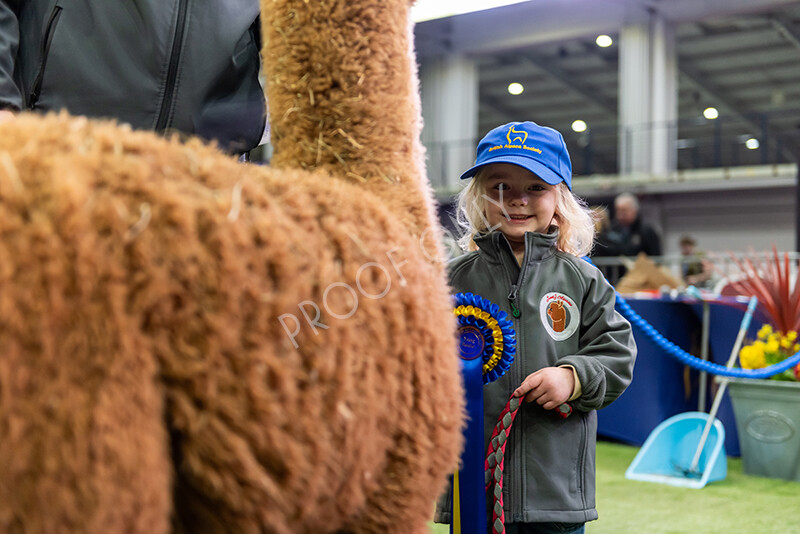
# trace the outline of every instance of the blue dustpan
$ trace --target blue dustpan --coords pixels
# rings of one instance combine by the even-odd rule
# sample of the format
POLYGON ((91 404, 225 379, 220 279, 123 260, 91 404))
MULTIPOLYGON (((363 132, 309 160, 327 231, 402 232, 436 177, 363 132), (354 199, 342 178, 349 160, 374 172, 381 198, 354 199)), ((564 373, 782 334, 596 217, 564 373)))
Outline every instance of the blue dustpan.
POLYGON ((725 429, 721 422, 715 418, 710 428, 695 468, 691 468, 705 426, 710 415, 702 412, 686 412, 674 416, 659 424, 650 434, 625 473, 625 477, 629 479, 661 483, 676 486, 700 489, 710 482, 724 479, 727 474, 727 458, 724 447, 725 429))
MULTIPOLYGON (((662 483, 674 486, 686 487, 700 489, 710 482, 724 479, 727 474, 727 457, 724 446, 725 430, 721 422, 715 417, 728 383, 724 377, 716 394, 709 415, 702 412, 688 412, 676 415, 659 424, 651 433, 627 470, 625 475, 628 479, 662 483)), ((730 369, 736 357, 757 305, 757 298, 751 297, 741 322, 738 334, 726 366, 730 369)))

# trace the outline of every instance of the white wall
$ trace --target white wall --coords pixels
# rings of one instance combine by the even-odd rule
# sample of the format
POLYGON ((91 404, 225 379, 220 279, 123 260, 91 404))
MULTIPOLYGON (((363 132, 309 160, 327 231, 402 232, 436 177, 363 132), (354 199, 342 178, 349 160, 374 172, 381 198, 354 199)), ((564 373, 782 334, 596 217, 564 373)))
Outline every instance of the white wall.
POLYGON ((682 234, 690 234, 695 237, 701 250, 721 252, 769 251, 774 243, 780 251, 795 251, 796 211, 796 190, 793 186, 779 188, 689 192, 641 196, 640 200, 642 217, 652 222, 662 230, 662 247, 665 255, 679 254, 678 242, 682 234))

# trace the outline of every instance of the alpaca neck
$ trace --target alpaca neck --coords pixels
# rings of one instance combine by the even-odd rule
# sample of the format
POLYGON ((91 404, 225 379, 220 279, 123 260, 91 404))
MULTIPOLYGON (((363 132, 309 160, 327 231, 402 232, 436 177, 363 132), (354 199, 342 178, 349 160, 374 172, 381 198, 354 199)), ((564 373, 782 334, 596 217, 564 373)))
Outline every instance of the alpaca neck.
POLYGON ((275 167, 295 167, 326 170, 335 177, 358 183, 380 197, 386 206, 415 234, 422 234, 434 227, 429 186, 424 172, 423 150, 419 140, 421 125, 416 66, 412 51, 413 34, 408 15, 410 7, 408 0, 262 0, 262 20, 264 32, 264 57, 274 154, 271 164, 275 167))

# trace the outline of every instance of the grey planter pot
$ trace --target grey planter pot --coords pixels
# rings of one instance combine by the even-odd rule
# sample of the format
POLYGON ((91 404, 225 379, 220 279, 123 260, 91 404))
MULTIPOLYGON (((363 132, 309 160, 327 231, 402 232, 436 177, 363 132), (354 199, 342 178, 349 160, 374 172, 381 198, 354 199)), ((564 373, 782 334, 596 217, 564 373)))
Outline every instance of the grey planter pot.
POLYGON ((800 382, 790 382, 760 379, 730 379, 728 387, 733 407, 741 451, 743 470, 746 474, 800 482, 800 382))

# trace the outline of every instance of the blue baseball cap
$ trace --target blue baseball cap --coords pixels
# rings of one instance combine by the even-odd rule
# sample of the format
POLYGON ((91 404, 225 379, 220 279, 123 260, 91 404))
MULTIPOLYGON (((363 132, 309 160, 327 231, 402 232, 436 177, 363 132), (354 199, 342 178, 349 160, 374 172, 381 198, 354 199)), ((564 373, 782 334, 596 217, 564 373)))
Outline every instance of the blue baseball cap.
POLYGON ((549 184, 555 185, 563 181, 572 191, 572 167, 567 148, 562 135, 554 129, 542 126, 530 121, 508 123, 493 129, 478 144, 475 165, 461 175, 461 179, 472 177, 483 167, 490 164, 499 163, 515 164, 528 170, 549 184))

